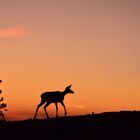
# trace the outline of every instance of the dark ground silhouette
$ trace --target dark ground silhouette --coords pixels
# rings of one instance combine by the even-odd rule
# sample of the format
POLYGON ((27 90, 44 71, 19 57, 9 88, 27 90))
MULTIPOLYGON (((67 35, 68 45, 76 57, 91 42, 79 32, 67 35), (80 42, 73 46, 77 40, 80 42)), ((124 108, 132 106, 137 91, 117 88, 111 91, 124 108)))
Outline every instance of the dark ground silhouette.
POLYGON ((91 139, 92 140, 139 140, 140 138, 140 111, 123 111, 119 112, 108 112, 99 114, 75 116, 66 117, 62 117, 47 119, 39 119, 33 120, 31 119, 23 121, 17 121, 1 122, 0 125, 0 138, 9 139, 9 138, 14 140, 16 139, 20 140, 23 139, 25 140, 30 139, 34 140, 35 139, 41 140, 39 139, 46 140, 79 140, 83 139, 87 140, 91 139))

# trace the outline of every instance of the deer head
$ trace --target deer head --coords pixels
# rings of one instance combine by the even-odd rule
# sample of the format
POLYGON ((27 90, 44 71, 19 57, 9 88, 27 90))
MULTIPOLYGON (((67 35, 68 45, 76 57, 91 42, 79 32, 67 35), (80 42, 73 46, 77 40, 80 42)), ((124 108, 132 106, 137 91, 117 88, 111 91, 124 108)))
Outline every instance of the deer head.
POLYGON ((65 92, 68 93, 74 94, 74 91, 70 89, 72 85, 69 85, 71 86, 67 86, 65 89, 65 92))

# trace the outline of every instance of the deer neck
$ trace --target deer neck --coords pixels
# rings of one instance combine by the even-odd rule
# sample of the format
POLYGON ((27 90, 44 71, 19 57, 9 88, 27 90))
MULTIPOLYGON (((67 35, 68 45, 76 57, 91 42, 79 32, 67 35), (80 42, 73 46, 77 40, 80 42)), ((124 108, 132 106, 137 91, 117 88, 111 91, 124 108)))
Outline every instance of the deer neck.
POLYGON ((64 90, 63 93, 64 96, 68 93, 64 90))

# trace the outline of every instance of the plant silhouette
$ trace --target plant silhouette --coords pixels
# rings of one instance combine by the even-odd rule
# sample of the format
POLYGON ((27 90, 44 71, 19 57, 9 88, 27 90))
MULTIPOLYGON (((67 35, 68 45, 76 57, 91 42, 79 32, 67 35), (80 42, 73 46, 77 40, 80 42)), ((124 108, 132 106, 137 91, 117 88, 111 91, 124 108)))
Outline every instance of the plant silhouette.
MULTIPOLYGON (((3 102, 4 100, 3 96, 2 98, 1 96, 0 103, 0 121, 5 120, 5 116, 3 112, 3 111, 7 111, 6 106, 7 108, 7 104, 3 102)), ((0 90, 0 95, 2 92, 2 90, 0 90)), ((2 83, 2 80, 0 80, 0 83, 2 83)))
POLYGON ((37 106, 34 118, 35 120, 38 112, 38 109, 44 104, 45 104, 44 106, 44 110, 47 118, 49 118, 49 116, 46 109, 51 103, 55 103, 56 109, 56 118, 58 115, 58 104, 56 103, 62 103, 60 104, 64 107, 65 113, 65 117, 67 113, 67 112, 64 102, 64 96, 68 93, 74 94, 73 93, 75 92, 70 89, 72 85, 68 86, 67 86, 64 91, 60 92, 62 91, 59 91, 45 92, 41 94, 41 101, 39 105, 37 106))

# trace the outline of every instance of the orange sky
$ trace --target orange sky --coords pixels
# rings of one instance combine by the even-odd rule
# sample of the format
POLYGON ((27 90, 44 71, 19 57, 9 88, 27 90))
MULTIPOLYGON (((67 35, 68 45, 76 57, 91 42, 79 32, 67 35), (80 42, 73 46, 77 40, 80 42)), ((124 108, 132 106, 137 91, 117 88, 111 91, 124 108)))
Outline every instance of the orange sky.
MULTIPOLYGON (((58 0, 0 0, 0 65, 1 63, 0 77, 3 81, 1 87, 5 101, 8 105, 8 111, 6 115, 9 120, 18 119, 26 119, 32 117, 35 111, 36 106, 40 101, 40 94, 45 91, 59 90, 62 91, 69 84, 73 84, 72 88, 76 93, 73 95, 67 95, 65 101, 68 111, 68 115, 72 115, 85 114, 93 112, 97 113, 107 111, 130 110, 140 110, 140 55, 140 2, 136 0, 58 0)), ((55 112, 55 106, 51 104, 48 109, 48 113, 53 116, 55 112)), ((45 117, 42 107, 39 112, 38 117, 45 117)), ((60 105, 60 116, 64 113, 63 109, 60 105)))

